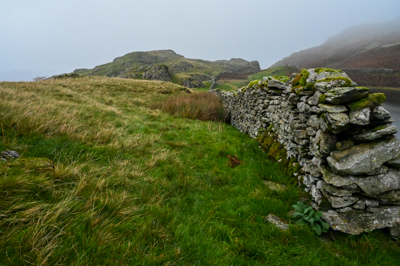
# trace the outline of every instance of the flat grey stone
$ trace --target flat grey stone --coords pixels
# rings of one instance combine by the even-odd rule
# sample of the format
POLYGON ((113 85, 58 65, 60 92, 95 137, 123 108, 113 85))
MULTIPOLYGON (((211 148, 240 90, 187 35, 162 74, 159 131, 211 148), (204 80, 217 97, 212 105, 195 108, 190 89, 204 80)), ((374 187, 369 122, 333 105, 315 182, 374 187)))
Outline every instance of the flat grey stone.
POLYGON ((265 220, 273 224, 278 228, 283 231, 286 231, 289 227, 289 225, 281 220, 280 218, 272 214, 268 214, 270 215, 266 216, 265 220))
POLYGON ((368 125, 370 122, 370 115, 371 111, 369 108, 365 108, 357 111, 351 111, 349 115, 351 124, 360 125, 368 125))
POLYGON ((376 198, 378 201, 384 204, 395 205, 399 205, 400 203, 400 190, 391 190, 393 191, 386 192, 378 195, 376 198))
POLYGON ((336 136, 333 135, 326 132, 321 131, 323 130, 318 130, 316 135, 313 139, 312 137, 311 140, 310 150, 315 156, 322 157, 329 155, 329 153, 335 149, 336 140, 336 136))
POLYGON ((272 88, 278 89, 281 90, 285 90, 286 88, 286 83, 276 79, 271 79, 273 80, 268 80, 268 82, 267 87, 272 88))
POLYGON ((346 207, 341 209, 337 209, 335 210, 339 213, 344 213, 353 211, 353 208, 351 207, 346 207))
POLYGON ((323 189, 323 193, 324 195, 330 203, 333 208, 343 208, 349 206, 350 206, 358 201, 359 199, 358 197, 350 196, 346 196, 340 197, 334 196, 324 190, 323 189))
POLYGON ((320 102, 320 97, 322 94, 322 93, 318 91, 314 93, 314 95, 309 98, 306 102, 308 105, 313 106, 317 106, 320 102))
POLYGON ((391 124, 384 124, 386 125, 379 126, 374 128, 370 130, 365 130, 364 132, 357 134, 353 136, 356 140, 364 142, 366 141, 370 141, 381 138, 382 137, 388 135, 392 135, 397 133, 398 131, 395 125, 391 124))
POLYGON ((364 143, 343 151, 335 151, 331 153, 327 160, 332 169, 333 172, 343 175, 356 175, 368 173, 378 168, 384 163, 395 158, 400 155, 400 141, 393 137, 369 143, 364 143))
POLYGON ((308 120, 307 123, 307 125, 311 127, 315 130, 318 130, 319 128, 319 121, 317 115, 311 115, 308 120))
POLYGON ((322 219, 331 225, 331 229, 353 235, 357 235, 364 232, 369 232, 375 230, 375 229, 390 228, 400 225, 400 206, 386 206, 384 207, 380 207, 373 213, 364 212, 360 211, 356 211, 343 213, 339 213, 335 211, 331 210, 323 213, 322 219))
POLYGON ((330 113, 343 113, 348 111, 347 107, 343 105, 339 105, 325 104, 318 104, 318 107, 330 113))
POLYGON ((325 182, 322 182, 322 188, 334 196, 342 197, 349 196, 353 196, 351 195, 360 191, 360 189, 358 188, 354 189, 350 189, 340 188, 336 187, 325 182))
POLYGON ((391 122, 392 118, 390 113, 384 108, 382 106, 378 106, 372 111, 371 116, 371 121, 372 121, 379 124, 391 122))
POLYGON ((334 186, 339 187, 347 187, 355 184, 367 195, 371 197, 378 197, 378 195, 389 191, 396 190, 400 190, 400 171, 395 169, 389 169, 388 173, 375 176, 370 176, 364 177, 347 175, 347 176, 338 175, 333 173, 326 168, 322 166, 320 168, 323 174, 323 178, 325 182, 334 186))
POLYGON ((400 155, 395 158, 386 162, 385 161, 385 165, 386 165, 392 168, 399 169, 400 169, 400 155))
POLYGON ((366 97, 369 95, 369 89, 362 87, 339 87, 330 90, 325 93, 325 98, 324 103, 337 104, 345 103, 349 102, 366 97))
POLYGON ((349 122, 349 116, 345 113, 328 113, 326 116, 328 120, 329 123, 338 127, 342 127, 346 126, 349 122))
POLYGON ((359 200, 357 203, 352 206, 354 209, 363 210, 365 209, 366 205, 364 200, 359 200))

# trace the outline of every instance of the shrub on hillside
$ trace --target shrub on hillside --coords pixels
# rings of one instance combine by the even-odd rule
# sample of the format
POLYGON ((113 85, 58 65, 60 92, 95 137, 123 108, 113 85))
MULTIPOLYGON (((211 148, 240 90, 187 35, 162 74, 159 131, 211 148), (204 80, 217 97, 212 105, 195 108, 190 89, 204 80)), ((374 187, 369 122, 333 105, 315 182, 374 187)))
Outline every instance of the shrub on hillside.
POLYGON ((165 102, 158 104, 156 107, 166 112, 185 118, 196 119, 204 121, 209 120, 214 121, 218 121, 227 122, 227 116, 223 106, 222 100, 216 95, 211 93, 203 92, 198 93, 194 93, 171 98, 165 102))

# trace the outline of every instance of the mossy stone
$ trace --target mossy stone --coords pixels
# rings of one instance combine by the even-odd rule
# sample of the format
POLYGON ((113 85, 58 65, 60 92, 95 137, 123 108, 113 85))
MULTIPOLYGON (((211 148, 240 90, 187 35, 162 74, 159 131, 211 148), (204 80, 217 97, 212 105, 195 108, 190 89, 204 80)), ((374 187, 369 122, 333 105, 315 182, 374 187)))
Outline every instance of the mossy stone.
POLYGON ((250 86, 250 88, 255 86, 259 84, 258 83, 261 81, 259 80, 253 80, 255 81, 251 81, 248 85, 249 88, 250 86))
POLYGON ((368 107, 372 110, 376 107, 382 104, 386 99, 386 97, 384 93, 373 93, 375 94, 370 94, 368 97, 357 100, 346 104, 347 107, 352 111, 358 111, 360 110, 368 107))
POLYGON ((342 70, 327 68, 315 68, 315 72, 318 74, 322 73, 323 72, 339 73, 343 73, 343 71, 342 70))

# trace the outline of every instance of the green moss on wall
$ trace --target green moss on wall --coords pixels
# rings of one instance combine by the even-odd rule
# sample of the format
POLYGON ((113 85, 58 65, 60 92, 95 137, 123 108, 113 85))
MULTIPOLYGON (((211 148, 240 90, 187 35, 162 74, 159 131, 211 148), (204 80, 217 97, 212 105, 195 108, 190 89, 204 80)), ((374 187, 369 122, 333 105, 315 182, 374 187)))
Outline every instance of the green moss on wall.
POLYGON ((287 76, 274 76, 272 77, 278 80, 286 83, 290 78, 287 76))
POLYGON ((343 73, 343 71, 341 70, 336 69, 324 68, 315 68, 315 72, 319 74, 323 72, 339 73, 343 73))
POLYGON ((331 77, 329 78, 325 78, 321 80, 318 80, 318 82, 330 82, 340 80, 344 81, 343 82, 343 84, 341 84, 345 87, 350 87, 352 85, 352 81, 349 79, 345 77, 331 77))
POLYGON ((314 89, 314 87, 315 83, 307 83, 304 90, 307 91, 313 91, 314 89))
MULTIPOLYGON (((265 153, 272 159, 280 163, 282 170, 292 176, 295 173, 300 173, 301 169, 300 165, 295 158, 287 158, 287 152, 284 148, 283 145, 278 142, 274 134, 273 125, 270 125, 268 129, 261 131, 256 139, 260 144, 265 153)), ((292 181, 297 182, 297 178, 292 181)))
POLYGON ((250 88, 255 86, 259 84, 257 83, 261 80, 253 80, 255 81, 251 81, 248 85, 249 88, 250 86, 250 88))
POLYGON ((357 100, 346 104, 348 108, 352 111, 358 111, 360 110, 368 107, 372 110, 376 107, 382 104, 386 99, 386 97, 384 93, 373 93, 375 94, 370 94, 368 97, 357 100))
POLYGON ((295 87, 295 86, 299 86, 299 82, 302 77, 302 73, 297 74, 296 76, 292 81, 292 86, 295 87))

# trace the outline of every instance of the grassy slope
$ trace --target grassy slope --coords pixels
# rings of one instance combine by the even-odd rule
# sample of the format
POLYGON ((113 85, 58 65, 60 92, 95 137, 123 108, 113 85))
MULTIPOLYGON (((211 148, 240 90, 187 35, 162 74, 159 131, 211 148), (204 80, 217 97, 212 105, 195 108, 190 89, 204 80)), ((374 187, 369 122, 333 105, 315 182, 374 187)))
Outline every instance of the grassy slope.
POLYGON ((294 225, 285 233, 264 221, 264 217, 271 212, 286 220, 291 218, 286 214, 303 193, 286 175, 259 150, 255 141, 226 124, 183 119, 148 108, 153 103, 181 93, 181 87, 168 83, 93 77, 89 78, 44 81, 33 83, 0 83, 0 122, 2 126, 0 150, 16 150, 23 156, 18 160, 0 163, 0 262, 4 265, 164 265, 399 265, 400 249, 388 236, 380 231, 355 237, 336 234, 322 238, 315 235, 311 229, 294 225), (284 192, 273 192, 262 184, 264 179, 288 184, 289 189, 284 192), (233 169, 227 167, 227 155, 237 154, 243 164, 233 169))
POLYGON ((223 60, 215 61, 209 61, 197 59, 189 59, 177 54, 170 50, 159 50, 161 51, 138 52, 130 53, 121 57, 117 58, 112 62, 98 66, 92 70, 90 69, 79 69, 74 72, 83 75, 104 76, 106 75, 117 76, 118 73, 127 68, 135 66, 147 66, 160 64, 164 64, 168 66, 171 73, 175 74, 175 78, 182 79, 196 74, 212 76, 216 76, 222 72, 238 68, 247 66, 248 62, 243 60, 233 60, 227 61, 223 60), (193 67, 183 72, 175 70, 175 68, 173 67, 181 63, 188 63, 193 67))

